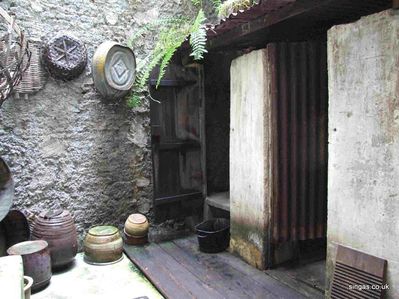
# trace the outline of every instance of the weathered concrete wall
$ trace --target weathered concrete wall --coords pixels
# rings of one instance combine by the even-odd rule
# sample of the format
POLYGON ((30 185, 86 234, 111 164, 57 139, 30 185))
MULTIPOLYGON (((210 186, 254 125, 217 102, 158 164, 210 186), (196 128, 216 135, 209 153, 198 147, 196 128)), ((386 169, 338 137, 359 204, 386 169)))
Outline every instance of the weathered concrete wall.
POLYGON ((337 244, 341 244, 388 260, 388 282, 390 286, 387 298, 399 298, 399 169, 399 12, 390 10, 366 17, 355 23, 332 28, 328 34, 329 102, 329 167, 328 190, 328 278, 331 279, 337 244))
POLYGON ((269 94, 271 70, 269 68, 267 50, 257 50, 233 60, 231 67, 231 99, 230 132, 230 204, 231 226, 231 250, 242 256, 247 262, 261 269, 265 267, 267 228, 268 218, 270 217, 269 206, 271 194, 271 182, 265 179, 271 176, 271 147, 270 143, 271 135, 271 98, 269 94))
MULTIPOLYGON (((16 183, 15 208, 29 208, 36 212, 48 208, 60 206, 73 211, 81 238, 90 226, 105 223, 122 225, 128 214, 138 211, 151 216, 152 199, 150 137, 148 102, 133 110, 128 108, 124 100, 114 101, 105 101, 96 94, 91 78, 91 68, 89 63, 84 73, 77 79, 66 83, 49 79, 45 89, 26 100, 8 99, 0 110, 0 155, 10 164, 16 183)), ((90 63, 96 47, 105 40, 126 41, 133 31, 139 29, 141 25, 160 18, 174 15, 179 16, 191 13, 190 1, 178 1, 88 0, 44 0, 15 0, 1 2, 0 6, 15 13, 19 24, 29 32, 30 37, 38 39, 55 32, 70 32, 80 39, 86 44, 90 63)), ((137 44, 135 50, 136 55, 141 59, 152 45, 154 36, 146 34, 137 44)))

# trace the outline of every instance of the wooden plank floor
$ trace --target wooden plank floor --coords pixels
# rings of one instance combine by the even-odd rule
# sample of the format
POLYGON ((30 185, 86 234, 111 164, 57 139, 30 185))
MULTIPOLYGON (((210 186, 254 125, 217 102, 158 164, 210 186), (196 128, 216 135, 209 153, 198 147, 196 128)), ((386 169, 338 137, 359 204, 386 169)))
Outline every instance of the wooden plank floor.
POLYGON ((290 298, 304 298, 301 294, 272 278, 264 273, 250 266, 236 257, 226 252, 215 254, 207 254, 199 251, 196 236, 186 238, 158 244, 152 243, 143 247, 124 245, 125 252, 129 257, 165 297, 173 299, 199 298, 210 299, 227 298, 231 299, 236 298, 290 298))

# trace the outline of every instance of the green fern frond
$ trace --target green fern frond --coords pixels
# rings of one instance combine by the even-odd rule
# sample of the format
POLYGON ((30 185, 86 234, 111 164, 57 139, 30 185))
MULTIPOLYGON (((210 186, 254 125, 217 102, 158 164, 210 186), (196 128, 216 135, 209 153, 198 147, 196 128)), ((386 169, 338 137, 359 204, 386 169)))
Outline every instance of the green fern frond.
POLYGON ((190 29, 190 33, 193 32, 197 31, 205 21, 206 19, 204 11, 201 9, 200 9, 190 29))
POLYGON ((213 7, 216 12, 217 14, 222 3, 222 1, 220 0, 211 0, 211 1, 213 5, 213 7))
POLYGON ((202 0, 191 0, 192 4, 196 7, 201 7, 202 5, 202 0))
POLYGON ((142 87, 146 86, 152 70, 153 69, 159 64, 162 59, 164 55, 164 53, 163 52, 154 53, 156 54, 151 57, 151 61, 144 67, 142 78, 141 76, 138 86, 142 87))
POLYGON ((240 10, 244 10, 248 9, 253 5, 257 3, 257 1, 251 0, 228 0, 224 2, 219 6, 218 16, 221 18, 225 18, 229 16, 230 14, 238 12, 240 10))
POLYGON ((127 104, 129 108, 135 108, 139 106, 141 102, 141 98, 140 93, 136 92, 132 92, 128 97, 127 100, 127 104))
POLYGON ((206 29, 203 23, 205 22, 206 18, 204 13, 202 9, 200 9, 190 31, 190 38, 189 42, 192 49, 190 56, 194 56, 194 60, 199 60, 203 59, 203 54, 207 53, 206 46, 207 36, 206 29))
POLYGON ((165 75, 166 69, 170 62, 174 54, 179 46, 175 46, 177 47, 173 47, 169 48, 162 59, 159 70, 158 78, 157 79, 156 87, 157 89, 159 85, 164 75, 165 75))
POLYGON ((171 18, 162 18, 155 20, 150 23, 143 24, 140 28, 131 35, 128 40, 127 43, 129 47, 133 47, 135 42, 144 34, 152 31, 156 31, 160 29, 158 28, 163 28, 178 27, 183 25, 190 21, 191 20, 186 17, 175 17, 171 18))
POLYGON ((203 55, 208 52, 206 49, 207 36, 206 38, 207 33, 205 27, 206 26, 201 26, 198 30, 198 31, 192 33, 190 37, 190 44, 192 48, 192 52, 191 52, 190 56, 193 56, 194 60, 199 60, 203 59, 203 55))
MULTIPOLYGON (((203 9, 200 8, 196 17, 193 21, 183 18, 177 18, 161 19, 145 25, 133 34, 128 41, 131 48, 135 41, 139 39, 145 32, 158 30, 158 38, 154 47, 149 55, 144 59, 138 61, 136 68, 136 78, 134 87, 132 92, 129 96, 127 100, 129 107, 136 107, 144 96, 144 92, 148 90, 148 80, 152 70, 159 65, 159 72, 156 85, 158 87, 162 78, 164 77, 167 68, 178 48, 188 39, 192 50, 190 55, 194 57, 194 61, 202 59, 204 54, 207 53, 206 47, 207 35, 206 28, 204 24, 206 19, 203 9)), ((202 8, 203 0, 192 0, 192 4, 202 8)), ((215 7, 221 3, 221 1, 211 0, 215 7)))

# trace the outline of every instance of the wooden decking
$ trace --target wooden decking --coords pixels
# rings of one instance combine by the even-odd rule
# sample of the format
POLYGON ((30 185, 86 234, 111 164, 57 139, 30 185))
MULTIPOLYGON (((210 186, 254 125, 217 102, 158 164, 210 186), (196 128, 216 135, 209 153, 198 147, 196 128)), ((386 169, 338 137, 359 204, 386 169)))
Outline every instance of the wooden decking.
POLYGON ((304 298, 301 294, 275 280, 263 272, 255 269, 227 252, 216 254, 206 254, 199 251, 196 236, 158 244, 153 243, 142 247, 125 245, 125 252, 129 257, 165 297, 173 299, 185 298, 202 298, 207 299, 230 298, 304 298))

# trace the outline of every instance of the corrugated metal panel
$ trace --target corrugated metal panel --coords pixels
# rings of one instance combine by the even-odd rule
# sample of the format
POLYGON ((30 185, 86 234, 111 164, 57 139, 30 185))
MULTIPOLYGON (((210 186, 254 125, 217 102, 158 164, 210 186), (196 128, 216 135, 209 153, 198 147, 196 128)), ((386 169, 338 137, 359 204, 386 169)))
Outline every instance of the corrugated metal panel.
POLYGON ((275 98, 274 102, 276 139, 274 170, 275 190, 272 221, 273 226, 272 239, 274 243, 321 238, 326 237, 327 169, 327 107, 328 103, 327 84, 327 78, 326 45, 324 41, 311 41, 313 42, 289 43, 277 43, 269 46, 273 53, 274 75, 273 86, 275 98))
POLYGON ((301 0, 260 0, 259 3, 246 10, 242 10, 232 14, 226 18, 221 20, 218 24, 210 24, 207 26, 208 34, 207 32, 208 39, 213 39, 241 25, 261 17, 277 12, 286 7, 290 10, 290 6, 296 6, 300 9, 310 3, 311 9, 309 8, 305 13, 305 19, 301 19, 298 23, 298 26, 302 26, 309 22, 327 23, 331 25, 353 20, 365 15, 371 14, 392 7, 392 0, 315 0, 313 4, 309 1, 301 0))
POLYGON ((208 25, 208 39, 213 37, 224 33, 239 25, 247 22, 256 18, 280 9, 297 1, 295 0, 263 0, 246 10, 241 10, 236 13, 230 14, 227 18, 221 19, 219 23, 214 25, 208 25))

